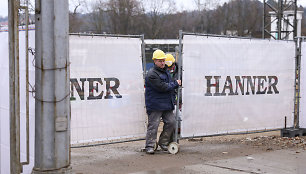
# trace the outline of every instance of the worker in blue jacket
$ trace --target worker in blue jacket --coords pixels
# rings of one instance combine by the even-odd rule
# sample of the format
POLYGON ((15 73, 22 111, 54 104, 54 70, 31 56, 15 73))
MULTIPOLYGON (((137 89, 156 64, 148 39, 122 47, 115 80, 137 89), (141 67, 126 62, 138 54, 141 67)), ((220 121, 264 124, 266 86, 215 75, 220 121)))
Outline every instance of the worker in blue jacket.
POLYGON ((153 54, 154 65, 148 72, 145 79, 145 88, 146 86, 145 95, 146 108, 148 116, 148 123, 146 139, 146 153, 150 154, 154 154, 154 146, 156 142, 157 136, 158 126, 162 117, 164 123, 163 130, 160 136, 158 144, 162 150, 166 151, 171 140, 171 135, 174 130, 176 121, 173 113, 175 100, 173 96, 175 91, 182 82, 179 80, 173 80, 168 71, 165 62, 166 56, 164 52, 160 50, 156 50, 153 54))

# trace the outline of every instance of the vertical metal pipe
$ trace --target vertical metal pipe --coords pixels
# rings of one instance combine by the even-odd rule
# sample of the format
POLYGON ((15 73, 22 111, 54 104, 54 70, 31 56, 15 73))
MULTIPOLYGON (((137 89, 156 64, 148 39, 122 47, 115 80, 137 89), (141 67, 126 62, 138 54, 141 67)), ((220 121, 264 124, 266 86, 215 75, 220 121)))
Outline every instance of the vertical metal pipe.
POLYGON ((29 91, 29 70, 28 60, 29 55, 28 50, 28 1, 26 1, 26 6, 21 6, 18 8, 26 10, 25 11, 25 27, 26 25, 25 32, 25 52, 26 58, 25 56, 26 74, 26 79, 25 83, 26 87, 25 93, 26 91, 26 162, 20 162, 22 166, 23 165, 28 165, 29 163, 29 91))
POLYGON ((295 38, 295 46, 296 44, 295 52, 296 56, 295 63, 295 82, 294 87, 295 85, 294 96, 294 128, 299 128, 299 110, 300 88, 300 71, 301 49, 301 38, 297 37, 299 38, 295 38))
POLYGON ((293 128, 296 128, 297 112, 296 113, 297 109, 297 80, 298 70, 298 66, 297 61, 298 63, 298 57, 297 53, 298 51, 298 39, 296 38, 294 39, 295 43, 295 62, 294 77, 294 110, 293 114, 294 112, 294 117, 293 128))
POLYGON ((20 159, 20 134, 19 130, 20 124, 19 88, 19 42, 18 20, 18 16, 19 0, 9 0, 8 5, 9 27, 9 76, 10 110, 10 172, 13 174, 18 174, 21 172, 20 159))
POLYGON ((142 60, 143 64, 143 71, 144 71, 143 75, 144 79, 146 75, 146 62, 145 49, 144 34, 141 35, 142 45, 141 44, 142 48, 142 56, 143 62, 142 60))
POLYGON ((21 172, 22 172, 22 168, 20 165, 20 70, 19 47, 19 12, 18 14, 20 4, 20 0, 16 0, 17 4, 15 4, 16 15, 16 19, 17 25, 15 29, 16 34, 15 41, 15 95, 15 107, 16 125, 16 142, 17 160, 18 164, 21 172))
POLYGON ((301 53, 302 39, 300 38, 298 38, 297 43, 298 41, 297 57, 298 60, 297 63, 298 70, 297 68, 298 74, 298 75, 297 79, 298 77, 297 81, 298 79, 297 86, 297 104, 296 113, 297 111, 296 117, 297 121, 296 119, 296 126, 297 128, 301 127, 299 125, 299 118, 300 114, 299 116, 300 102, 300 84, 301 68, 301 53))
POLYGON ((277 32, 278 34, 277 39, 280 40, 281 40, 281 35, 282 35, 281 31, 281 27, 282 21, 281 22, 282 18, 282 0, 278 0, 278 6, 277 17, 278 21, 277 26, 277 32))
POLYGON ((29 17, 28 0, 26 2, 26 50, 25 48, 26 54, 26 148, 27 154, 26 163, 24 164, 29 164, 29 129, 29 54, 28 50, 29 46, 29 38, 28 33, 29 17))
POLYGON ((24 7, 25 13, 25 27, 26 25, 25 32, 25 52, 26 58, 25 56, 26 74, 26 83, 25 81, 26 88, 25 93, 26 91, 26 162, 23 162, 20 164, 24 165, 28 165, 29 163, 29 63, 29 54, 28 50, 29 46, 28 31, 29 18, 28 7, 28 0, 26 2, 26 6, 24 7))
MULTIPOLYGON (((176 122, 174 138, 174 142, 178 142, 178 125, 180 124, 178 124, 180 120, 179 119, 179 107, 180 103, 181 91, 182 87, 180 86, 178 89, 177 96, 176 113, 176 122)), ((181 77, 182 71, 181 73, 182 69, 182 45, 183 33, 181 29, 179 32, 179 60, 177 61, 178 63, 178 79, 182 80, 181 77)))
POLYGON ((20 166, 21 173, 22 172, 22 168, 20 165, 20 70, 19 47, 19 17, 18 13, 20 2, 21 1, 17 1, 16 9, 17 17, 17 22, 16 33, 15 43, 16 45, 15 50, 16 48, 15 56, 16 60, 15 61, 15 94, 16 92, 15 99, 15 106, 16 122, 16 148, 18 161, 18 165, 20 166))
POLYGON ((263 3, 263 14, 262 29, 262 39, 265 39, 265 25, 266 11, 266 0, 264 0, 263 3))
POLYGON ((36 20, 35 45, 36 50, 35 59, 35 107, 35 162, 33 170, 33 174, 62 173, 71 173, 70 160, 70 101, 69 96, 70 92, 69 83, 70 76, 68 51, 69 37, 68 33, 69 29, 68 0, 36 0, 35 15, 36 20))

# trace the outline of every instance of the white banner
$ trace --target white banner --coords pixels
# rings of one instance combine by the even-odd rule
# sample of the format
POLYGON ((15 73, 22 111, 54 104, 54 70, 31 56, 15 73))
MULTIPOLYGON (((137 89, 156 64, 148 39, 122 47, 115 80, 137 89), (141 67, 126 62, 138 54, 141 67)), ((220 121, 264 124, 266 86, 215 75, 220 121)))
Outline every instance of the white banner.
POLYGON ((301 66, 300 83, 300 97, 301 95, 300 102, 300 109, 299 120, 299 124, 301 128, 306 128, 306 96, 305 98, 306 93, 305 88, 306 90, 306 75, 305 77, 306 69, 305 71, 306 65, 306 42, 302 42, 301 51, 302 51, 301 56, 302 54, 301 61, 301 66))
POLYGON ((220 38, 203 36, 185 35, 183 41, 183 86, 182 137, 199 136, 246 131, 280 128, 284 127, 285 117, 287 117, 287 127, 293 126, 294 71, 295 61, 295 46, 294 42, 260 40, 220 38))
POLYGON ((71 138, 72 144, 77 143, 86 143, 96 141, 112 140, 125 138, 144 137, 146 130, 146 117, 144 99, 144 83, 143 78, 141 46, 142 42, 140 38, 109 37, 97 36, 80 36, 72 35, 70 38, 71 83, 72 90, 71 99, 71 138))
MULTIPOLYGON (((9 67, 8 36, 8 32, 0 32, 0 51, 1 55, 0 60, 0 86, 1 90, 0 105, 0 138, 1 142, 0 147, 0 174, 10 174, 10 121, 9 114, 9 67)), ((20 116, 20 144, 21 160, 22 162, 26 161, 26 119, 25 98, 26 94, 25 69, 25 31, 20 31, 19 41, 20 69, 20 107, 21 111, 20 116)), ((35 124, 34 120, 35 110, 34 108, 35 102, 33 98, 30 93, 30 102, 29 100, 30 108, 30 116, 29 114, 30 122, 30 164, 23 167, 23 173, 31 173, 32 169, 34 165, 34 136, 35 124)), ((34 57, 32 54, 29 54, 29 81, 32 86, 35 84, 35 70, 32 64, 34 57)), ((35 31, 29 31, 29 47, 34 48, 35 46, 35 31)))

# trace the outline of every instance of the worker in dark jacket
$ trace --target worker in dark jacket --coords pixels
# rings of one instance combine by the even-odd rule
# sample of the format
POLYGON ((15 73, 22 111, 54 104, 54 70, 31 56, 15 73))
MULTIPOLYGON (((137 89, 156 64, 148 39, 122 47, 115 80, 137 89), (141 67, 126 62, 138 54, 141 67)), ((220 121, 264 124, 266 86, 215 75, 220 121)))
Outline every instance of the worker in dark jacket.
POLYGON ((160 136, 158 144, 162 150, 166 151, 170 142, 171 135, 174 130, 176 121, 173 113, 174 107, 174 91, 181 83, 180 79, 173 81, 165 65, 165 61, 166 57, 164 52, 160 50, 156 50, 153 54, 154 67, 149 70, 146 76, 145 81, 146 90, 145 93, 145 98, 146 106, 148 117, 148 123, 146 139, 146 153, 150 154, 154 154, 154 146, 156 142, 157 134, 158 127, 160 122, 160 118, 162 118, 164 123, 163 130, 160 136))
MULTIPOLYGON (((167 65, 169 72, 173 80, 178 80, 178 66, 175 59, 172 54, 166 54, 165 64, 167 65)), ((180 134, 181 126, 181 106, 182 102, 181 91, 180 89, 180 97, 179 108, 178 121, 179 119, 178 126, 178 134, 180 134)), ((175 109, 174 113, 176 113, 176 109, 178 89, 176 89, 173 96, 175 101, 175 109)), ((181 80, 181 77, 180 78, 181 80)))
MULTIPOLYGON (((175 61, 175 59, 172 54, 166 54, 166 56, 165 63, 168 68, 168 70, 172 79, 172 80, 176 81, 174 80, 178 80, 178 66, 175 61)), ((176 106, 177 92, 177 88, 174 93, 175 103, 174 103, 176 106)))
POLYGON ((175 80, 178 80, 178 66, 175 60, 175 59, 172 54, 166 54, 165 64, 168 66, 168 69, 172 78, 175 80))

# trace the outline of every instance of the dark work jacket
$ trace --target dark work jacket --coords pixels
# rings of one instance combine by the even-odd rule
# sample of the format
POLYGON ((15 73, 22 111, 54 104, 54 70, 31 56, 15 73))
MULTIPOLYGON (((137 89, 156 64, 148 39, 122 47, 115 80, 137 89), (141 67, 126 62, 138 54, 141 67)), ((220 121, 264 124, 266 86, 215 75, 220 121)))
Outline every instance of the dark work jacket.
POLYGON ((162 69, 154 65, 148 72, 145 79, 145 98, 147 113, 149 114, 153 111, 162 111, 173 110, 174 108, 174 104, 175 102, 173 97, 174 95, 174 89, 178 88, 179 85, 178 85, 177 81, 173 81, 166 66, 164 69, 162 69))
MULTIPOLYGON (((171 66, 175 66, 174 72, 170 73, 171 76, 173 80, 179 80, 178 75, 178 66, 176 62, 173 62, 175 63, 171 66)), ((180 77, 180 79, 181 79, 181 78, 180 77)))
MULTIPOLYGON (((170 75, 174 81, 178 80, 183 79, 181 78, 179 79, 178 76, 178 66, 176 62, 173 62, 175 63, 171 66, 175 66, 174 71, 172 73, 170 72, 169 71, 170 75)), ((177 90, 179 89, 175 89, 174 94, 174 96, 173 96, 175 103, 174 101, 175 106, 177 103, 177 99, 176 101, 177 97, 177 92, 178 94, 177 90)), ((182 100, 182 97, 180 97, 180 104, 182 100)))

